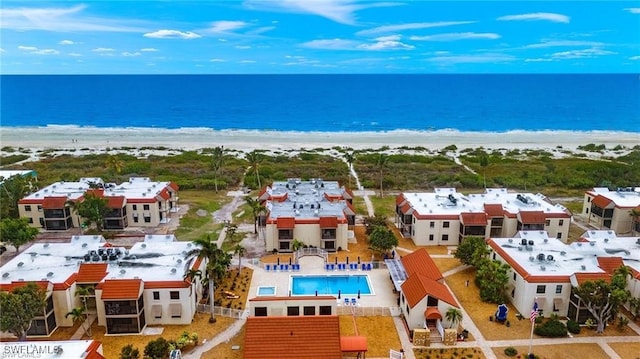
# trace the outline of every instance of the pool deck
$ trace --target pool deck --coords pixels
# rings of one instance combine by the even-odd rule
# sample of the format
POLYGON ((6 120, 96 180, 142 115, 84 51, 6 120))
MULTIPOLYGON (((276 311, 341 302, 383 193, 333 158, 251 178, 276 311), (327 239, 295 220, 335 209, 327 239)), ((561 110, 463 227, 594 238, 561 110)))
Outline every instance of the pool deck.
MULTIPOLYGON (((397 307, 397 294, 393 292, 394 288, 387 269, 385 268, 366 271, 328 271, 324 269, 324 262, 322 258, 314 256, 306 256, 299 259, 300 271, 293 271, 277 272, 260 269, 255 270, 253 274, 249 295, 250 299, 256 297, 258 287, 265 286, 276 286, 276 296, 281 297, 288 295, 290 288, 290 277, 293 275, 307 275, 311 274, 322 275, 345 275, 349 273, 358 274, 364 274, 368 275, 372 289, 375 294, 371 295, 362 295, 357 304, 363 307, 397 307)), ((353 295, 346 295, 347 298, 356 297, 353 295)), ((338 305, 343 305, 340 301, 338 305)))

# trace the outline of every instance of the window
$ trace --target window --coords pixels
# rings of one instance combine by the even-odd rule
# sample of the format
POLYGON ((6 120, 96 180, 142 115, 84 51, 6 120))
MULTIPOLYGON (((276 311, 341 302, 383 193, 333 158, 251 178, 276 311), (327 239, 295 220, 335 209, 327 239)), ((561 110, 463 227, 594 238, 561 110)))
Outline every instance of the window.
POLYGON ((42 206, 40 205, 38 205, 37 208, 39 212, 42 212, 42 206))
POLYGON ((28 219, 28 223, 32 224, 33 222, 33 218, 29 217, 28 219))
POLYGON ((435 228, 435 223, 436 222, 432 221, 430 223, 430 228, 435 228))
POLYGON ((442 241, 448 241, 449 239, 449 238, 448 234, 443 234, 442 237, 442 241))
POLYGON ((158 291, 154 291, 153 294, 153 300, 160 300, 160 292, 158 291))
POLYGON ((494 251, 492 258, 494 260, 496 260, 496 254, 494 251))
POLYGON ((536 291, 537 294, 544 294, 546 291, 546 285, 538 285, 536 291))
POLYGON ((434 240, 434 236, 435 235, 431 234, 429 236, 429 241, 433 241, 434 240))
POLYGON ((559 226, 563 226, 564 222, 563 218, 562 220, 561 218, 559 221, 559 226))
POLYGON ((591 197, 587 197, 587 201, 588 203, 591 202, 591 197))
POLYGON ((150 223, 151 221, 151 217, 149 216, 145 216, 144 218, 144 222, 146 223, 150 223))
POLYGON ((25 205, 24 209, 25 209, 26 212, 31 212, 32 208, 31 210, 31 205, 25 205))
POLYGON ((513 274, 513 280, 515 281, 517 276, 516 275, 515 271, 513 274))
POLYGON ((410 308, 408 304, 407 303, 406 308, 407 314, 410 314, 410 308))
POLYGON ((450 227, 450 223, 449 221, 445 221, 444 223, 443 221, 443 228, 448 228, 450 227))
POLYGON ((562 237, 562 233, 560 232, 558 232, 556 236, 557 239, 561 239, 562 237))
POLYGON ((135 216, 133 217, 134 223, 138 223, 138 216, 135 216))
POLYGON ((287 307, 287 315, 290 316, 299 316, 300 314, 299 307, 297 306, 291 306, 287 307))
POLYGON ((319 309, 319 315, 331 315, 331 306, 320 306, 319 309))
POLYGON ((132 205, 132 207, 133 211, 137 211, 137 205, 133 204, 135 205, 132 205))
POLYGON ((561 285, 556 285, 555 293, 557 294, 561 294, 562 292, 562 290, 563 286, 561 285))
POLYGON ((548 218, 545 222, 546 227, 547 226, 550 226, 550 221, 548 218))
POLYGON ((144 205, 143 206, 143 210, 148 211, 150 208, 151 207, 147 204, 146 204, 144 205))
POLYGON ((280 241, 279 244, 279 250, 289 250, 290 244, 290 242, 286 241, 280 241))
POLYGON ((254 314, 256 317, 261 316, 267 316, 267 307, 255 307, 254 311, 256 312, 254 314))
POLYGON ((179 291, 170 291, 170 299, 175 300, 179 300, 180 298, 179 291))
POLYGON ((303 309, 303 314, 306 316, 311 316, 315 315, 315 306, 305 306, 303 309))

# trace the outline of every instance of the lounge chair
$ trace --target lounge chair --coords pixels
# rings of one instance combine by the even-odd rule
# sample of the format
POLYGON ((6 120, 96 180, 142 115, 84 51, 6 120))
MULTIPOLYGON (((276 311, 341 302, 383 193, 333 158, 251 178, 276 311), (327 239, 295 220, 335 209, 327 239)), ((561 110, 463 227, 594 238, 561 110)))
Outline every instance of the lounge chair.
POLYGON ((355 298, 351 298, 351 304, 352 306, 356 306, 357 304, 357 299, 355 298))
POLYGON ((336 269, 335 264, 330 264, 329 267, 330 265, 330 270, 333 271, 337 270, 336 269))
POLYGON ((346 270, 346 264, 342 263, 340 264, 339 265, 339 270, 343 271, 346 270))
POLYGON ((366 265, 367 264, 363 263, 361 265, 361 270, 364 270, 362 271, 366 270, 366 265))
POLYGON ((350 303, 349 298, 345 297, 344 300, 344 305, 347 305, 347 307, 350 303))
POLYGON ((352 263, 350 264, 349 265, 349 269, 352 270, 357 270, 357 264, 353 263, 352 263))
POLYGON ((292 271, 299 271, 300 269, 300 265, 298 264, 292 264, 292 271))
POLYGON ((270 264, 266 264, 265 266, 265 270, 268 271, 272 270, 271 269, 271 268, 270 264))
POLYGON ((329 271, 331 267, 330 266, 332 265, 328 264, 325 264, 325 270, 329 271))
POLYGON ((372 265, 371 263, 367 263, 367 267, 366 270, 369 271, 372 269, 372 265))

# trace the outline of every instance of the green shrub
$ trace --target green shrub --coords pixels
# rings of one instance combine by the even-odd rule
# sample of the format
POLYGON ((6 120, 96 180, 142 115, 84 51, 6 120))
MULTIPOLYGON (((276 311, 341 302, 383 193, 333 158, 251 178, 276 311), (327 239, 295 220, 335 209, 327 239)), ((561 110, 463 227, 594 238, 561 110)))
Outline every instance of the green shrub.
POLYGON ((120 354, 119 359, 139 359, 140 357, 139 350, 129 343, 128 345, 127 345, 121 349, 121 353, 120 354))
POLYGON ((161 337, 157 339, 149 342, 144 349, 144 354, 145 358, 154 359, 163 359, 167 357, 169 353, 169 342, 161 337))
POLYGON ((510 357, 517 355, 518 351, 513 347, 508 347, 504 349, 505 356, 506 355, 510 357))
POLYGON ((580 325, 575 321, 570 319, 570 320, 567 321, 567 328, 570 333, 575 334, 579 334, 581 329, 580 325))
POLYGON ((535 326, 534 333, 540 336, 547 337, 563 337, 567 336, 567 327, 563 323, 558 320, 549 320, 543 324, 535 326))

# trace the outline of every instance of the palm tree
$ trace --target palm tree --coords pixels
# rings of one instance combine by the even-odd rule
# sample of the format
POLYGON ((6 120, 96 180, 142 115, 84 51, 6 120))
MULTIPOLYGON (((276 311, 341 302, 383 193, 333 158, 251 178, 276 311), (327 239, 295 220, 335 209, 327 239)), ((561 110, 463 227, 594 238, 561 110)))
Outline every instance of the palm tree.
POLYGON ((186 261, 186 268, 189 269, 194 261, 198 259, 205 262, 205 277, 208 282, 210 311, 211 316, 209 320, 210 323, 215 323, 214 310, 214 297, 215 281, 221 279, 225 274, 231 262, 231 255, 218 248, 216 243, 211 241, 208 236, 205 238, 201 238, 194 241, 195 248, 186 253, 185 257, 186 261))
POLYGON ((294 252, 304 247, 304 242, 301 241, 297 239, 294 239, 291 244, 291 247, 294 252))
POLYGON ((214 176, 214 183, 216 194, 218 191, 218 175, 224 164, 224 160, 225 150, 223 146, 218 146, 213 149, 212 156, 212 160, 211 164, 214 176))
POLYGON ((263 206, 259 200, 250 196, 246 196, 245 199, 246 202, 249 206, 252 212, 253 217, 254 221, 254 234, 257 234, 257 225, 260 215, 266 213, 267 210, 265 206, 263 206))
POLYGON ((124 162, 121 160, 115 155, 110 155, 105 161, 105 166, 107 169, 111 169, 116 175, 120 174, 124 166, 124 162))
MULTIPOLYGON (((186 271, 183 277, 184 280, 193 283, 196 279, 200 279, 204 287, 205 281, 203 280, 202 271, 200 270, 191 268, 186 271)), ((197 292, 195 300, 196 304, 198 303, 197 292)), ((191 292, 190 295, 191 297, 191 292)))
POLYGON ((450 328, 453 328, 453 326, 461 322, 463 317, 463 316, 462 312, 458 308, 450 307, 445 314, 445 318, 451 323, 450 328))
POLYGON ((74 323, 79 322, 80 322, 82 327, 84 328, 84 324, 86 320, 87 316, 86 312, 85 312, 84 308, 80 307, 75 307, 77 308, 74 308, 69 312, 65 314, 65 318, 71 316, 74 323))
POLYGON ((235 253, 238 257, 239 262, 238 267, 238 275, 240 275, 241 267, 241 263, 242 257, 246 252, 246 248, 239 243, 234 247, 234 255, 235 253))
POLYGON ((486 188, 486 167, 487 167, 489 163, 489 159, 486 153, 480 156, 480 165, 483 169, 483 183, 485 190, 486 188))
POLYGON ((383 180, 384 170, 388 167, 389 157, 384 153, 380 152, 376 158, 376 162, 375 165, 378 170, 379 176, 380 193, 380 197, 384 196, 383 195, 383 180))
MULTIPOLYGON (((88 315, 87 297, 93 295, 95 292, 94 288, 89 286, 77 286, 74 294, 80 298, 83 304, 83 308, 84 312, 88 315)), ((91 323, 89 323, 89 326, 87 330, 87 334, 90 338, 92 336, 91 329, 91 323)))
POLYGON ((353 163, 356 159, 355 152, 351 151, 352 152, 346 152, 343 156, 348 165, 348 169, 349 171, 348 175, 349 187, 351 187, 351 176, 353 169, 353 163))
POLYGON ((250 168, 249 168, 255 175, 258 188, 261 188, 261 185, 259 173, 259 167, 263 160, 263 156, 258 152, 256 150, 252 150, 254 151, 249 152, 246 156, 247 161, 249 162, 250 168))

